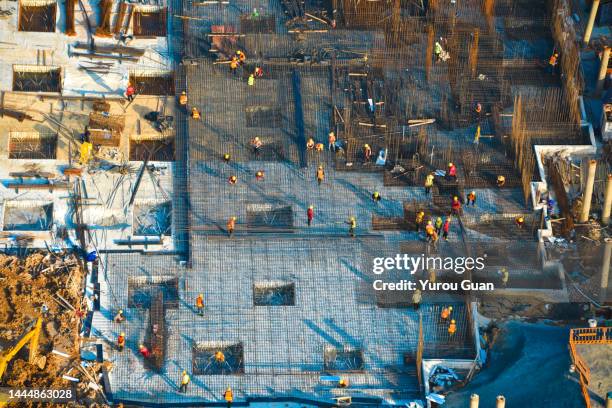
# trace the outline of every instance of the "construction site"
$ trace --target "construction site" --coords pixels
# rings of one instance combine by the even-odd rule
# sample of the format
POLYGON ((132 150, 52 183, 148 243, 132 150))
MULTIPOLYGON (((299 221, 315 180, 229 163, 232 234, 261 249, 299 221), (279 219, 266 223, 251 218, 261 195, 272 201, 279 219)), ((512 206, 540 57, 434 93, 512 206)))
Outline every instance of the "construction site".
POLYGON ((0 405, 92 407, 130 406, 371 407, 612 408, 612 291, 609 287, 612 250, 612 1, 595 0, 0 0, 0 289, 0 405), (66 399, 13 398, 13 389, 64 390, 66 399), (386 261, 404 256, 424 260, 419 268, 391 268, 386 261), (429 258, 452 260, 454 267, 426 263, 429 258), (467 267, 467 259, 482 261, 483 268, 467 267))

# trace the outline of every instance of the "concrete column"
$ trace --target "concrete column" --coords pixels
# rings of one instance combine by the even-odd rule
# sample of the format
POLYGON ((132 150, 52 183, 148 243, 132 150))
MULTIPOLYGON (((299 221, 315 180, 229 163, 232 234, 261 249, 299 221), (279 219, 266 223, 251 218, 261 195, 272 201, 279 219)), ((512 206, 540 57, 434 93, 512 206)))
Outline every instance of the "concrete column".
POLYGON ((612 238, 607 238, 604 240, 605 244, 601 272, 600 295, 600 304, 606 303, 607 297, 607 292, 609 280, 610 265, 612 261, 612 238))
POLYGON ((603 51, 602 56, 599 73, 597 82, 596 91, 596 95, 600 95, 603 89, 607 71, 610 56, 611 48, 606 46, 603 51))
POLYGON ((584 36, 583 40, 584 46, 587 46, 590 40, 594 24, 598 9, 600 1, 601 0, 593 0, 592 6, 584 36))
POLYGON ((585 189, 583 196, 583 200, 582 209, 579 220, 580 224, 581 223, 587 222, 589 216, 593 190, 596 172, 597 162, 596 160, 590 160, 589 163, 588 174, 585 189))
POLYGON ((470 408, 479 408, 479 395, 475 394, 472 394, 470 398, 470 408))
POLYGON ((602 223, 605 227, 610 223, 610 219, 612 207, 612 174, 609 174, 607 180, 605 193, 604 198, 604 203, 602 213, 602 223))
POLYGON ((500 395, 501 396, 497 396, 496 401, 496 408, 505 408, 505 397, 500 395))

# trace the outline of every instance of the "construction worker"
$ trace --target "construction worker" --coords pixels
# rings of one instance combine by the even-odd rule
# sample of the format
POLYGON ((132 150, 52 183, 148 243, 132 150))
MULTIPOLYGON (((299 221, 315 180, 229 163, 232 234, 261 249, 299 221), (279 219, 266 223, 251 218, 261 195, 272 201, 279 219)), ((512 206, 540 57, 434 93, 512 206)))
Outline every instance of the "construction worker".
POLYGON ((201 118, 200 112, 199 111, 196 107, 192 107, 191 113, 191 117, 195 120, 200 120, 201 118))
POLYGON ((443 307, 440 316, 442 320, 447 320, 450 316, 453 309, 452 306, 447 306, 449 307, 443 307))
POLYGON ((366 162, 370 161, 372 154, 372 150, 369 144, 364 144, 363 149, 364 157, 364 161, 366 162))
POLYGON ((265 177, 265 174, 263 170, 260 170, 256 172, 255 176, 257 181, 263 181, 265 177))
POLYGON ((125 340, 125 333, 123 332, 121 332, 118 337, 117 340, 117 345, 118 351, 122 352, 124 350, 126 338, 125 340))
POLYGON ((524 226, 525 221, 523 216, 517 216, 515 219, 515 223, 519 229, 522 229, 524 226))
POLYGON ((422 299, 421 291, 418 289, 416 289, 413 294, 412 297, 412 301, 414 310, 418 310, 422 299))
POLYGON ((325 173, 322 165, 319 165, 316 174, 316 176, 318 184, 321 185, 325 177, 325 173))
POLYGON ((335 133, 332 131, 330 131, 328 137, 328 150, 331 151, 335 151, 335 147, 336 139, 335 133))
POLYGON ((247 81, 248 86, 254 86, 255 82, 255 78, 254 74, 250 74, 247 81))
POLYGON ((139 351, 140 353, 145 359, 151 357, 151 353, 147 347, 142 344, 140 344, 139 347, 139 351))
POLYGON ((136 90, 135 90, 134 86, 130 83, 129 83, 126 90, 126 96, 129 102, 133 101, 133 100, 135 97, 136 90))
POLYGON ((555 73, 558 62, 559 55, 557 51, 555 50, 554 50, 548 62, 548 68, 550 73, 553 74, 555 73))
POLYGON ((225 356, 223 352, 219 350, 214 355, 215 361, 220 364, 224 363, 226 360, 225 356))
POLYGON ((257 66, 254 71, 254 76, 258 78, 264 77, 263 76, 263 69, 261 67, 257 66))
POLYGON ((236 175, 232 175, 228 178, 228 182, 232 185, 238 184, 237 183, 237 177, 236 175))
POLYGON ((315 144, 315 151, 320 152, 322 152, 324 150, 324 146, 322 142, 321 144, 320 142, 315 144))
POLYGON ((231 155, 229 153, 225 153, 223 156, 223 161, 227 163, 229 163, 231 159, 231 155))
POLYGON ((475 206, 476 199, 476 195, 475 191, 472 191, 468 194, 467 199, 467 204, 469 207, 470 203, 472 206, 475 206))
POLYGON ((120 323, 124 321, 125 319, 125 315, 124 317, 123 311, 121 308, 115 316, 114 319, 115 323, 120 323))
POLYGON ((433 187, 434 181, 434 175, 435 174, 431 173, 426 176, 426 177, 424 185, 426 194, 429 194, 432 187, 433 187))
POLYGON ((476 114, 479 115, 481 114, 482 110, 482 105, 479 103, 476 104, 474 109, 476 114))
POLYGON ((255 137, 251 140, 250 144, 253 149, 253 153, 255 154, 259 154, 261 147, 262 149, 263 143, 257 135, 256 137, 255 137))
POLYGON ((454 319, 453 319, 449 325, 448 330, 449 335, 452 336, 455 334, 456 330, 456 323, 454 319))
POLYGON ((244 52, 240 50, 237 50, 236 52, 236 56, 237 56, 241 65, 246 61, 246 56, 244 52))
POLYGON ((448 237, 450 226, 451 218, 450 216, 446 218, 446 219, 443 226, 443 236, 444 240, 448 241, 448 237))
POLYGON ((227 403, 227 407, 229 408, 232 405, 234 397, 233 398, 233 393, 231 387, 227 387, 227 388, 224 393, 224 398, 227 403))
POLYGON ((497 178, 497 186, 500 188, 504 186, 506 181, 505 177, 502 175, 498 175, 497 178))
POLYGON ((187 385, 188 385, 190 381, 190 377, 187 373, 186 371, 182 371, 180 389, 179 387, 179 392, 184 393, 188 392, 187 391, 187 385))
POLYGON ((315 143, 314 139, 310 138, 309 138, 306 144, 307 151, 308 150, 313 150, 315 146, 315 143))
POLYGON ((462 215, 462 206, 460 201, 459 200, 458 196, 454 196, 452 200, 451 207, 451 213, 458 216, 462 215))
POLYGON ((239 66, 239 62, 238 58, 234 56, 230 61, 230 69, 233 75, 236 75, 238 66, 239 66))
POLYGON ((307 210, 307 222, 309 227, 311 226, 314 216, 314 206, 312 205, 310 205, 307 210))
POLYGON ((203 316, 204 312, 204 302, 203 295, 201 292, 197 297, 195 302, 198 314, 202 316, 203 316))
POLYGON ((349 384, 348 380, 344 378, 340 378, 340 380, 338 382, 338 387, 341 388, 346 388, 350 385, 349 384))
POLYGON ((474 141, 472 142, 476 145, 479 145, 479 141, 481 133, 481 130, 480 125, 478 125, 476 131, 475 135, 474 136, 474 141))
POLYGON ((415 223, 415 229, 417 233, 420 231, 421 224, 423 223, 425 214, 423 211, 421 211, 416 214, 415 223))
POLYGON ((429 242, 433 240, 433 236, 435 232, 435 228, 433 225, 432 220, 428 221, 426 226, 425 228, 426 236, 426 240, 429 242))
POLYGON ((503 286, 506 287, 509 279, 509 273, 507 268, 506 267, 502 267, 500 270, 501 276, 501 281, 503 286))
POLYGON ((442 231, 443 221, 442 217, 437 217, 435 223, 435 230, 438 235, 441 234, 442 231))
POLYGON ((442 45, 438 42, 436 40, 434 48, 434 53, 436 58, 436 62, 441 60, 441 54, 443 50, 442 45))
POLYGON ((179 105, 184 107, 188 104, 188 100, 187 96, 186 91, 182 91, 179 97, 179 105))
POLYGON ((374 202, 378 204, 378 203, 381 199, 380 193, 378 191, 374 191, 372 194, 372 198, 374 202))
POLYGON ((237 218, 234 216, 233 216, 229 218, 229 219, 226 226, 227 226, 227 231, 229 236, 232 237, 235 229, 235 225, 237 218))
POLYGON ((451 162, 448 164, 447 179, 456 179, 457 175, 456 177, 457 170, 455 165, 451 162))
POLYGON ((351 237, 355 237, 355 230, 357 225, 356 220, 357 219, 353 216, 352 215, 349 219, 348 223, 349 225, 349 234, 351 237))

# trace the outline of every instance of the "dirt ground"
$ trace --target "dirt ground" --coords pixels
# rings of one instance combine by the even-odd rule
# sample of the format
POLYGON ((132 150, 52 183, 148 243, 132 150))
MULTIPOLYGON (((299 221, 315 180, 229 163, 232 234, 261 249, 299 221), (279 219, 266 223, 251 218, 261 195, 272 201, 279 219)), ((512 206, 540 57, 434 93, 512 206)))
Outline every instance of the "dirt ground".
MULTIPOLYGON (((74 387, 79 403, 70 406, 96 406, 101 398, 98 393, 87 387, 102 368, 98 363, 86 368, 80 367, 79 335, 80 321, 87 311, 83 298, 83 271, 76 256, 71 254, 56 255, 48 253, 36 252, 25 257, 9 256, 0 254, 0 289, 3 293, 0 297, 0 346, 3 351, 10 350, 32 327, 38 316, 42 316, 42 330, 40 336, 37 358, 33 365, 28 362, 29 345, 25 346, 11 361, 1 380, 2 387, 21 388, 41 388, 62 389, 74 387), (79 379, 78 383, 61 378, 65 375, 79 379), (66 358, 53 353, 53 349, 71 356, 66 358), (86 374, 81 370, 88 370, 86 374)), ((8 406, 29 407, 47 406, 47 404, 19 402, 8 406)))

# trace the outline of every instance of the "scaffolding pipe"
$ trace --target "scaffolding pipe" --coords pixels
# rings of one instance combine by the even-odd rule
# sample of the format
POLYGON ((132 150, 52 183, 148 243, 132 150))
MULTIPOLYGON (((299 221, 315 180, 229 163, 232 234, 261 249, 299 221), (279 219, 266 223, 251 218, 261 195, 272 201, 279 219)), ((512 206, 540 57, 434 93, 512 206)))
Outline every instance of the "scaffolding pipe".
POLYGON ((592 32, 599 5, 600 1, 601 0, 593 0, 591 10, 587 24, 584 36, 583 41, 585 47, 588 46, 592 32))
POLYGON ((496 399, 496 408, 505 408, 505 401, 506 401, 504 396, 499 395, 496 399))
MULTIPOLYGON (((601 273, 600 294, 600 304, 605 304, 607 299, 607 290, 609 282, 609 276, 612 253, 612 238, 607 238, 604 240, 605 244, 603 258, 601 273)), ((609 404, 609 401, 606 402, 609 404)))
POLYGON ((600 95, 603 89, 607 72, 609 61, 611 49, 610 47, 605 47, 603 51, 601 61, 599 73, 597 82, 596 91, 596 95, 600 95))
POLYGON ((479 406, 479 395, 475 394, 472 394, 470 398, 470 408, 478 408, 479 406))
POLYGON ((588 174, 584 193, 583 198, 582 208, 579 220, 580 223, 584 223, 588 221, 590 210, 593 190, 596 172, 597 164, 597 160, 590 160, 589 163, 588 174))
POLYGON ((604 202, 602 214, 602 223, 605 227, 610 223, 610 219, 612 207, 612 174, 609 174, 607 178, 606 188, 604 198, 604 202))

